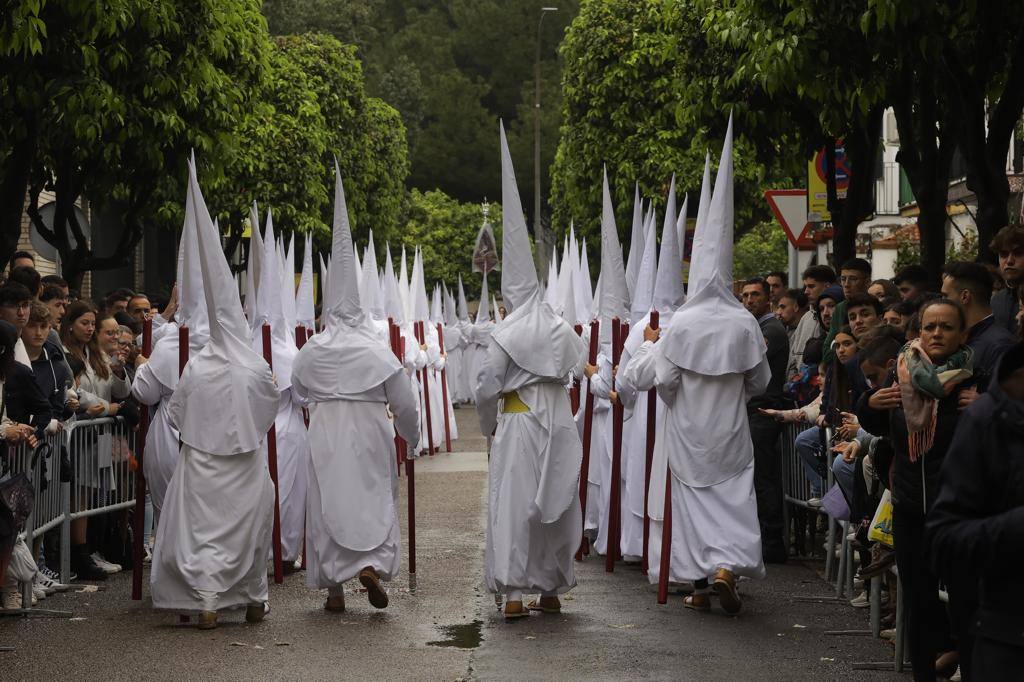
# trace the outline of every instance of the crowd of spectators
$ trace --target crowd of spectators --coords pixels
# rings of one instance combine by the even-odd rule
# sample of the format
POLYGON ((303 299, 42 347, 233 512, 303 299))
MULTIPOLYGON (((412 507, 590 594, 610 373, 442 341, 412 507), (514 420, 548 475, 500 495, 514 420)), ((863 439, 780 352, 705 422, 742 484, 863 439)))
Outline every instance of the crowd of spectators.
POLYGON ((996 235, 991 247, 998 256, 998 268, 972 262, 948 262, 938 282, 918 265, 903 267, 892 280, 871 279, 871 264, 858 257, 842 264, 837 275, 829 266, 815 265, 803 272, 803 291, 774 286, 780 272, 745 282, 742 292, 743 305, 761 322, 771 360, 786 353, 789 362, 773 362, 773 388, 748 403, 755 454, 758 505, 766 562, 785 560, 779 551, 782 525, 780 456, 766 420, 807 424, 793 445, 810 485, 809 509, 820 510, 829 494, 849 512, 851 544, 858 559, 856 608, 871 604, 866 582, 877 575, 886 578, 881 600, 889 627, 882 635, 894 639, 895 589, 903 590, 909 653, 915 679, 928 680, 959 674, 958 679, 1005 679, 1006 672, 1024 672, 1024 643, 1019 614, 1024 602, 1024 585, 1019 568, 1024 549, 1024 349, 1020 322, 1024 292, 1024 228, 1006 227, 996 235), (770 297, 777 321, 769 320, 763 298, 770 297))
MULTIPOLYGON (((61 276, 39 276, 32 254, 20 251, 12 256, 0 294, 0 437, 4 441, 0 461, 0 480, 10 471, 10 457, 15 447, 38 448, 73 422, 119 416, 128 431, 138 426, 138 406, 129 393, 134 373, 147 360, 140 351, 142 325, 147 318, 172 319, 176 308, 174 293, 160 314, 146 294, 121 288, 106 295, 99 306, 78 296, 61 276)), ((60 542, 58 528, 28 543, 14 541, 17 536, 0 537, 0 609, 20 608, 23 602, 15 579, 32 582, 33 603, 69 586, 59 582, 60 542), (5 570, 10 562, 21 569, 19 576, 5 570), (11 562, 12 555, 30 559, 11 562)), ((70 522, 72 580, 103 580, 130 564, 130 530, 125 511, 79 517, 70 522)), ((71 483, 73 506, 87 499, 95 502, 110 492, 112 454, 93 441, 70 453, 65 445, 47 455, 61 458, 63 481, 71 483)), ((128 450, 128 440, 112 439, 113 449, 128 450)))

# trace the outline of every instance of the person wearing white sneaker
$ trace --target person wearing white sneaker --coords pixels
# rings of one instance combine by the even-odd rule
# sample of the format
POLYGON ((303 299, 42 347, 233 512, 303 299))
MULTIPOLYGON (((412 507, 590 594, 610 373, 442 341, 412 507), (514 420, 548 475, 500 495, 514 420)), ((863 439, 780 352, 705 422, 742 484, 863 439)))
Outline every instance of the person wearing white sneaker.
MULTIPOLYGON (((60 575, 56 572, 46 566, 42 566, 39 570, 41 575, 48 580, 50 585, 58 592, 66 592, 71 586, 60 582, 60 575)), ((74 574, 72 574, 72 579, 74 579, 74 574)))
POLYGON ((116 574, 122 570, 122 566, 108 561, 97 551, 92 553, 90 557, 96 565, 100 567, 101 570, 109 575, 116 574))

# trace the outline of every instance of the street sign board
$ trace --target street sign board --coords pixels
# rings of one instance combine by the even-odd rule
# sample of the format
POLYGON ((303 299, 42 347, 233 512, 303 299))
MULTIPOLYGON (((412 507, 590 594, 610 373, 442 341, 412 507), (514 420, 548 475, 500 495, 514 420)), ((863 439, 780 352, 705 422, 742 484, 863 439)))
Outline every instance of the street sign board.
POLYGON ((785 232, 790 243, 796 248, 807 247, 810 243, 807 238, 811 225, 808 219, 807 202, 807 190, 799 189, 778 189, 765 191, 764 195, 773 213, 785 232))

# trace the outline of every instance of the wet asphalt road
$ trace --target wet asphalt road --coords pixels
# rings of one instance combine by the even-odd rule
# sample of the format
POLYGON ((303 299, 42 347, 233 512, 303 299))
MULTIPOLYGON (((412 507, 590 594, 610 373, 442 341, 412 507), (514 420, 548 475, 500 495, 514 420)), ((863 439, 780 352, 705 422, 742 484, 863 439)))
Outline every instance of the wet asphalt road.
POLYGON ((603 562, 594 557, 578 565, 578 587, 565 598, 562 615, 537 615, 511 623, 504 622, 482 584, 486 472, 485 440, 479 437, 473 410, 457 410, 461 437, 452 453, 417 462, 417 590, 411 594, 405 576, 389 585, 391 605, 381 612, 371 608, 356 584, 350 586, 345 614, 327 614, 322 608, 326 593, 307 589, 301 571, 270 587, 272 612, 261 625, 246 625, 239 613, 222 616, 219 629, 203 632, 178 624, 175 615, 152 610, 146 592, 142 602, 130 602, 130 575, 121 574, 101 585, 100 591, 70 593, 45 600, 40 607, 73 611, 73 617, 0 618, 0 646, 15 646, 15 652, 0 653, 0 680, 247 679, 609 679, 775 680, 896 679, 896 674, 853 671, 853 661, 891 661, 891 646, 869 637, 825 635, 826 630, 866 629, 868 613, 837 602, 795 603, 796 596, 830 596, 830 587, 816 576, 817 563, 771 566, 765 581, 743 583, 744 613, 730 618, 717 608, 707 615, 684 610, 678 595, 659 607, 638 568, 620 565, 612 575, 604 572, 603 562))

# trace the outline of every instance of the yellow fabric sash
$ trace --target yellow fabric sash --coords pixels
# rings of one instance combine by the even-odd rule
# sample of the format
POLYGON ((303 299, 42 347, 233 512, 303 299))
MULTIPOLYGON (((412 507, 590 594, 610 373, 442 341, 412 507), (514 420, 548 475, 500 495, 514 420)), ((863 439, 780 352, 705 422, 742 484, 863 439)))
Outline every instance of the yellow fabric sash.
POLYGON ((516 391, 514 391, 503 394, 503 402, 502 413, 526 413, 531 412, 529 408, 520 398, 516 391))

